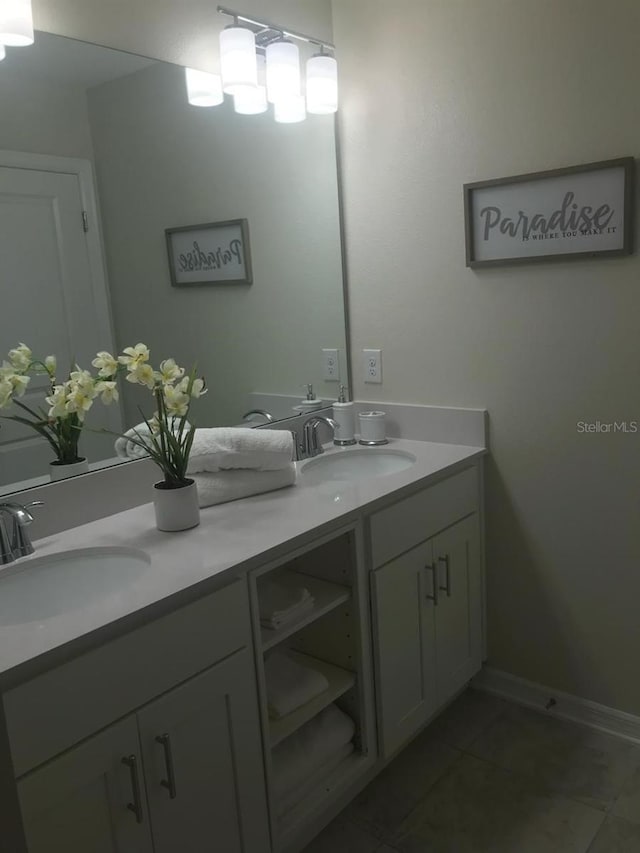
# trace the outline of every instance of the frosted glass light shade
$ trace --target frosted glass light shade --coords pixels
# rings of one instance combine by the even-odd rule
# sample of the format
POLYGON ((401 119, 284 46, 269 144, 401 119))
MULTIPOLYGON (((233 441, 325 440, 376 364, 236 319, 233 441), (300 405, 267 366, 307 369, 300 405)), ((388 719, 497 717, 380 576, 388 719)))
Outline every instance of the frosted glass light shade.
POLYGON ((202 107, 206 107, 215 106, 223 103, 224 97, 221 76, 189 68, 185 68, 185 75, 188 100, 191 105, 202 107))
POLYGON ((233 96, 234 100, 234 109, 237 114, 252 115, 266 112, 268 108, 267 94, 265 86, 258 86, 252 89, 248 87, 238 92, 233 96))
POLYGON ((6 51, 4 45, 0 44, 0 61, 2 61, 6 56, 6 51))
POLYGON ((338 102, 337 64, 334 57, 319 54, 308 59, 306 67, 306 88, 307 112, 314 114, 328 114, 337 112, 338 102))
POLYGON ((285 123, 294 123, 303 121, 306 117, 305 100, 304 96, 300 95, 296 95, 282 100, 278 100, 274 105, 274 118, 276 122, 285 123))
POLYGON ((298 46, 287 40, 281 40, 266 46, 266 80, 268 100, 274 104, 280 100, 299 97, 301 88, 299 53, 298 46))
POLYGON ((254 33, 249 29, 238 26, 228 26, 220 34, 220 56, 223 92, 234 95, 244 87, 257 87, 257 72, 255 38, 254 33))
POLYGON ((34 40, 31 0, 0 0, 0 43, 9 46, 27 46, 33 44, 34 40))

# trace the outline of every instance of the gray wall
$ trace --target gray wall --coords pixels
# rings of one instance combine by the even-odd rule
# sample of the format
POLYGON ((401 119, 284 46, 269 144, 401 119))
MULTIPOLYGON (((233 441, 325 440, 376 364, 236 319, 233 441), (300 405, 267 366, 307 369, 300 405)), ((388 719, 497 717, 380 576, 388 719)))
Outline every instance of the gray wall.
POLYGON ((640 80, 638 57, 640 6, 636 0, 539 0, 436 0, 410 1, 340 0, 333 3, 334 33, 340 60, 342 134, 353 355, 360 398, 487 408, 490 412, 492 457, 488 471, 488 590, 489 664, 517 675, 631 712, 640 713, 637 653, 640 646, 640 535, 638 494, 640 434, 578 434, 577 421, 640 421, 639 372, 640 261, 637 256, 473 271, 465 268, 462 183, 640 153, 640 113, 633 98, 640 80), (364 386, 358 367, 360 349, 369 346, 383 349, 384 385, 364 386))
POLYGON ((47 84, 40 79, 32 80, 0 68, 0 102, 3 116, 11 119, 0 121, 0 149, 81 158, 92 160, 93 156, 86 101, 83 91, 64 84, 53 83, 47 84))

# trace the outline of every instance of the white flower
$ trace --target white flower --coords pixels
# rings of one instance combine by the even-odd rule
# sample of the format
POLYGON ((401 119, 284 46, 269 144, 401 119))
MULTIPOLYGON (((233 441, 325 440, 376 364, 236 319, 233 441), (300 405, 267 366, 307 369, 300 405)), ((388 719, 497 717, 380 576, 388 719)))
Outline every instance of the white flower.
POLYGON ((189 391, 190 377, 184 377, 176 387, 185 394, 190 394, 191 397, 198 398, 202 396, 206 393, 205 384, 205 380, 202 378, 194 378, 190 393, 189 391))
POLYGON ((127 381, 137 384, 141 384, 153 390, 156 382, 156 377, 151 365, 143 362, 141 362, 136 365, 128 368, 129 371, 126 377, 127 381))
POLYGON ((112 402, 117 402, 119 398, 117 383, 114 381, 99 381, 95 387, 96 393, 101 396, 101 401, 105 404, 109 404, 112 402))
POLYGON ((123 350, 124 354, 118 357, 118 361, 122 364, 126 365, 129 370, 133 370, 140 364, 149 360, 149 349, 144 343, 139 343, 132 347, 128 347, 123 350))
POLYGON ((9 380, 3 377, 0 377, 0 408, 4 408, 11 402, 13 390, 13 386, 9 380))
POLYGON ((6 378, 10 383, 13 389, 15 396, 19 397, 23 396, 30 381, 31 377, 18 374, 14 374, 7 377, 6 378))
POLYGON ((6 378, 10 376, 15 374, 15 369, 10 363, 3 359, 2 365, 0 368, 0 378, 6 378))
POLYGON ((149 426, 152 434, 157 435, 160 431, 160 423, 159 418, 157 413, 155 413, 149 421, 149 426))
POLYGON ((82 422, 86 413, 92 406, 95 395, 88 394, 82 386, 68 383, 67 396, 65 407, 65 413, 70 414, 75 413, 82 422))
POLYGON ((76 366, 76 370, 70 373, 70 382, 73 387, 74 385, 74 390, 80 390, 84 395, 89 396, 93 399, 97 395, 93 378, 89 371, 81 369, 77 364, 76 366))
POLYGON ((170 415, 182 417, 187 414, 189 406, 189 396, 178 387, 169 385, 165 385, 163 389, 163 393, 165 400, 167 411, 170 415))
POLYGON ((56 372, 57 362, 55 355, 50 355, 45 357, 44 362, 45 366, 50 377, 54 377, 56 372))
POLYGON ((118 368, 118 361, 109 353, 105 351, 100 351, 92 362, 92 366, 98 369, 98 377, 109 377, 115 374, 118 368))
POLYGON ((20 343, 17 347, 9 351, 8 356, 12 366, 17 370, 26 371, 32 362, 32 351, 24 343, 20 343))
POLYGON ((67 388, 63 385, 56 385, 53 389, 53 394, 45 398, 47 403, 50 407, 48 414, 48 418, 58 418, 65 417, 67 413, 66 407, 67 401, 67 388))
POLYGON ((181 378, 184 374, 184 368, 179 367, 172 357, 161 362, 159 371, 156 375, 156 378, 164 385, 171 383, 181 378))

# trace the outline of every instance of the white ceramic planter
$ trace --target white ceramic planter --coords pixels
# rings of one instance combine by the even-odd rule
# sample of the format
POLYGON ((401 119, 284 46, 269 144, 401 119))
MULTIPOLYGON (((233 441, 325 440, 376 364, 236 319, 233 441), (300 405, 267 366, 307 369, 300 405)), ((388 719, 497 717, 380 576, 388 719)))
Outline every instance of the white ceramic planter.
POLYGON ((77 463, 61 464, 57 462, 50 463, 50 480, 54 482, 89 472, 89 464, 87 458, 81 458, 77 463))
POLYGON ((181 488, 171 489, 162 488, 164 481, 155 484, 153 488, 153 499, 157 528, 162 531, 173 532, 190 529, 200 524, 200 511, 196 486, 194 480, 189 480, 187 485, 181 488))

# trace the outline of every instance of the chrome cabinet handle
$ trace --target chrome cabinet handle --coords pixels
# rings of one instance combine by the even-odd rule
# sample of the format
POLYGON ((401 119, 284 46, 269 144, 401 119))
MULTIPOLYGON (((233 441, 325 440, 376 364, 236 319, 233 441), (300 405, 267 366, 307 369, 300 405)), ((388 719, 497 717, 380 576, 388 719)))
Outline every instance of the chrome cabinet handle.
POLYGON ((142 802, 138 766, 136 756, 132 754, 126 757, 122 758, 122 763, 129 768, 131 781, 131 785, 133 797, 133 802, 127 803, 127 809, 131 811, 135 814, 137 823, 142 825, 143 819, 142 802))
POLYGON ((170 799, 175 799, 177 795, 176 789, 175 772, 169 734, 165 733, 155 738, 156 742, 163 747, 167 778, 160 781, 160 784, 168 790, 170 799))
POLYGON ((438 557, 438 562, 445 562, 446 579, 446 583, 444 587, 440 587, 441 590, 446 591, 447 596, 451 598, 451 583, 450 560, 449 555, 445 554, 444 556, 438 557))
POLYGON ((427 594, 426 598, 434 602, 434 606, 437 606, 439 602, 439 592, 436 567, 433 563, 432 565, 426 564, 425 569, 432 572, 432 584, 433 594, 427 594))

